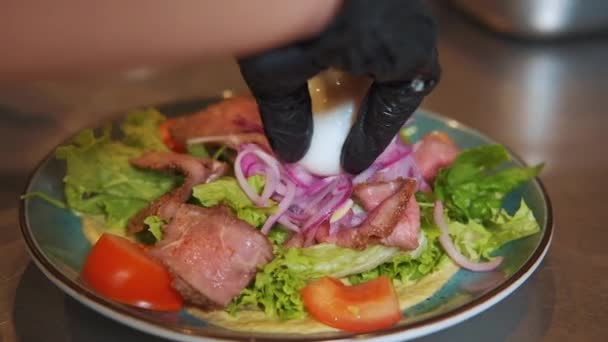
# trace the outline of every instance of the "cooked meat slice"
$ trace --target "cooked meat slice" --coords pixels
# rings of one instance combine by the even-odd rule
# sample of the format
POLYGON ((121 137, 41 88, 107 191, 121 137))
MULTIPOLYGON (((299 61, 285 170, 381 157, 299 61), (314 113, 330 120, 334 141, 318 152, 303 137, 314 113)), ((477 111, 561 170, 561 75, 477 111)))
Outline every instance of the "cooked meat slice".
POLYGON ((206 136, 192 139, 189 143, 201 143, 208 145, 226 146, 232 149, 237 150, 241 145, 246 144, 255 144, 265 149, 270 152, 271 150, 270 146, 266 137, 263 133, 236 133, 238 134, 233 134, 218 136, 206 136))
MULTIPOLYGON (((400 222, 407 219, 408 210, 408 205, 411 200, 415 201, 413 195, 416 188, 416 182, 411 179, 399 179, 395 181, 398 185, 395 192, 387 197, 378 205, 370 211, 368 216, 362 224, 353 228, 345 228, 340 230, 334 235, 329 235, 329 224, 324 224, 318 231, 316 237, 317 241, 334 243, 341 246, 358 249, 362 249, 371 244, 379 244, 396 245, 402 248, 409 245, 407 242, 400 241, 400 238, 410 236, 411 232, 395 232, 396 228, 405 229, 411 229, 411 226, 400 222)), ((384 187, 387 183, 374 185, 384 187)))
POLYGON ((258 268, 270 261, 273 257, 272 246, 268 239, 256 229, 238 218, 227 208, 221 206, 207 208, 186 204, 178 206, 172 221, 164 227, 164 238, 150 250, 151 255, 163 263, 175 277, 174 287, 189 301, 207 308, 223 308, 248 285, 255 275, 258 268))
POLYGON ((398 221, 391 234, 382 240, 381 244, 388 246, 392 246, 397 247, 403 250, 415 250, 419 244, 418 236, 420 229, 420 208, 414 196, 412 196, 408 202, 404 213, 398 221))
MULTIPOLYGON (((420 210, 415 198, 411 198, 407 204, 404 215, 399 219, 391 234, 385 238, 381 240, 381 243, 388 246, 395 246, 405 250, 411 250, 418 247, 418 236, 420 225, 420 210)), ((361 204, 365 210, 371 211, 396 192, 403 184, 403 179, 387 182, 377 182, 363 183, 355 186, 353 193, 356 201, 361 204)))
POLYGON ((147 152, 135 159, 131 160, 131 164, 137 167, 142 168, 161 171, 175 171, 181 173, 185 176, 182 185, 165 194, 148 205, 128 221, 128 231, 131 233, 139 232, 145 228, 143 222, 145 218, 152 215, 156 215, 167 221, 170 220, 178 206, 186 201, 191 195, 192 187, 198 184, 214 180, 224 174, 227 169, 227 165, 218 161, 209 159, 199 159, 185 154, 181 154, 170 152, 147 152))
POLYGON ((433 132, 428 134, 415 144, 414 149, 414 158, 418 167, 424 178, 427 182, 431 183, 434 179, 440 169, 449 166, 454 160, 460 152, 454 143, 448 135, 442 132, 433 132))
POLYGON ((287 240, 283 243, 283 247, 288 248, 300 248, 304 247, 305 240, 305 236, 302 234, 295 234, 292 236, 287 240))
POLYGON ((398 179, 398 180, 386 182, 375 182, 358 184, 354 187, 353 192, 354 199, 367 211, 371 211, 387 198, 392 195, 403 185, 403 179, 398 179))
POLYGON ((254 98, 250 96, 238 96, 211 105, 199 112, 194 114, 177 118, 171 127, 170 132, 172 136, 177 142, 184 143, 189 140, 194 138, 209 137, 218 137, 246 133, 258 133, 257 137, 263 137, 265 146, 268 144, 263 134, 263 127, 257 104, 254 98))

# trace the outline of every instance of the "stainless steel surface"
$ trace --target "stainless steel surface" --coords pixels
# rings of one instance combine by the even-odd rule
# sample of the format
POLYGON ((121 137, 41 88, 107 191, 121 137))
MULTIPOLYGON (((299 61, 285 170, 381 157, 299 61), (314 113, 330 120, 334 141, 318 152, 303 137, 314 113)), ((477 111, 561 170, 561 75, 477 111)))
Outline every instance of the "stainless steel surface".
POLYGON ((498 32, 529 38, 546 38, 563 37, 601 32, 608 30, 608 1, 602 0, 451 0, 455 5, 471 15, 485 25, 498 32))
MULTIPOLYGON (((546 161, 547 166, 542 176, 553 200, 556 225, 555 239, 546 260, 528 282, 496 306, 467 322, 419 341, 608 341, 608 214, 606 207, 608 184, 608 157, 605 134, 608 129, 608 41, 602 40, 574 44, 537 46, 501 40, 480 30, 449 10, 442 10, 439 17, 441 27, 440 52, 445 75, 438 88, 424 103, 425 108, 454 117, 510 146, 528 162, 546 161)), ((17 216, 17 197, 34 165, 54 144, 83 126, 102 120, 105 114, 134 106, 179 100, 215 94, 227 87, 244 88, 234 64, 226 61, 206 66, 193 66, 147 74, 143 72, 92 80, 0 85, 0 185, 0 342, 103 341, 154 342, 162 340, 135 331, 102 317, 69 298, 50 283, 29 260, 19 234, 17 216)))

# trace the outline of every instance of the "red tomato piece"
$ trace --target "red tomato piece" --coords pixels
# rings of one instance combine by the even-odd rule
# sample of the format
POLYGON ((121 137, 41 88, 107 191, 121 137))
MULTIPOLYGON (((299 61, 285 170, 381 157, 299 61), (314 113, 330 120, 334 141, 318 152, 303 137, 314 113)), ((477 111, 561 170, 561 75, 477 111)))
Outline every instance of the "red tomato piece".
POLYGON ((396 324, 402 317, 397 296, 390 279, 384 275, 375 279, 355 286, 347 286, 338 280, 326 277, 311 281, 301 291, 305 307, 312 317, 327 325, 350 332, 361 333, 382 329, 396 324))
POLYGON ((164 144, 172 151, 180 153, 185 153, 186 149, 184 145, 174 140, 171 134, 170 129, 175 121, 172 119, 167 119, 159 124, 159 134, 164 144))
POLYGON ((81 274, 82 279, 94 289, 101 294, 119 302, 157 311, 178 311, 182 306, 183 300, 177 291, 171 287, 172 277, 163 265, 150 258, 142 247, 122 237, 104 233, 93 247, 86 259, 81 274))

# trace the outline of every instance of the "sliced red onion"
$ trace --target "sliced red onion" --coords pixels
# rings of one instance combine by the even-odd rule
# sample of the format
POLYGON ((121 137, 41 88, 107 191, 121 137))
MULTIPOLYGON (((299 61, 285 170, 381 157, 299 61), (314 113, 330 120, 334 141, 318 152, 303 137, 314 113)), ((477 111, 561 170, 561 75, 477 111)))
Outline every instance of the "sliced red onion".
POLYGON ((347 176, 339 176, 331 186, 333 197, 329 197, 329 199, 324 202, 322 202, 315 214, 310 217, 303 225, 303 230, 306 231, 318 227, 323 222, 329 218, 334 211, 350 198, 352 191, 352 184, 347 176))
POLYGON ((399 177, 409 177, 411 165, 407 164, 412 162, 406 162, 412 153, 412 146, 403 142, 397 134, 393 139, 383 153, 376 159, 372 165, 354 178, 352 183, 358 184, 377 179, 379 173, 384 173, 387 181, 393 180, 399 177))
POLYGON ((279 175, 274 172, 271 168, 266 167, 263 174, 266 176, 264 188, 261 195, 260 194, 260 199, 259 203, 255 203, 259 206, 267 206, 271 197, 275 192, 280 182, 279 175))
POLYGON ((381 169, 381 165, 379 164, 372 164, 372 165, 362 172, 353 178, 353 183, 356 184, 364 183, 368 181, 373 175, 381 169))
POLYGON ((501 256, 497 257, 490 261, 486 262, 474 262, 462 255, 454 244, 449 234, 449 229, 444 219, 443 209, 443 205, 441 201, 436 201, 434 208, 434 219, 441 232, 439 240, 446 253, 450 256, 455 263, 466 269, 477 272, 482 272, 491 271, 497 268, 502 262, 504 258, 501 256))
POLYGON ((378 171, 371 178, 372 181, 391 181, 401 177, 413 178, 417 184, 417 189, 423 191, 430 191, 430 187, 424 178, 417 165, 413 154, 408 154, 408 155, 378 171))
POLYGON ((336 177, 337 176, 330 176, 313 182, 306 190, 304 194, 308 196, 313 195, 326 188, 326 186, 332 182, 336 177))
POLYGON ((305 197, 299 198, 296 202, 304 211, 305 213, 310 214, 316 208, 317 204, 327 197, 330 193, 334 191, 337 185, 337 182, 330 182, 326 187, 311 197, 303 196, 305 197))
POLYGON ((291 182, 287 182, 287 190, 285 195, 283 199, 279 203, 278 208, 276 213, 270 216, 264 224, 261 230, 262 234, 268 234, 268 233, 272 227, 277 221, 291 205, 295 196, 296 188, 295 184, 291 182))
POLYGON ((276 195, 284 196, 286 194, 287 188, 284 178, 285 177, 281 177, 277 183, 276 186, 275 191, 276 195))
MULTIPOLYGON (((280 165, 278 161, 267 153, 257 146, 252 144, 247 144, 239 152, 235 161, 235 175, 239 184, 248 197, 259 207, 265 207, 269 205, 269 200, 273 193, 274 193, 280 177, 280 165), (262 174, 266 177, 264 189, 261 196, 256 193, 249 185, 247 182, 242 163, 245 158, 251 155, 256 157, 266 165, 262 174)), ((251 167, 252 161, 246 158, 247 166, 251 167)))
POLYGON ((299 223, 303 223, 308 217, 298 206, 292 205, 289 210, 285 213, 286 217, 287 215, 291 221, 299 223))
MULTIPOLYGON (((350 198, 352 191, 353 183, 368 181, 378 177, 378 173, 383 177, 412 177, 419 178, 417 168, 411 156, 412 146, 404 143, 396 136, 374 164, 361 174, 354 178, 346 174, 321 178, 311 174, 299 165, 283 165, 273 156, 254 144, 242 144, 235 162, 235 174, 240 186, 248 197, 259 207, 268 206, 270 198, 279 202, 277 213, 269 217, 262 227, 262 233, 267 234, 275 223, 279 222, 288 229, 303 233, 306 239, 305 245, 312 244, 319 226, 330 218, 332 214, 350 198), (266 182, 261 195, 254 191, 247 182, 247 178, 257 173, 265 176, 266 182)), ((330 233, 334 233, 343 227, 348 228, 356 226, 365 220, 366 214, 351 210, 337 222, 330 224, 330 233)))
POLYGON ((293 222, 291 221, 287 215, 282 215, 277 221, 284 226, 289 229, 297 233, 301 232, 300 231, 300 228, 293 222))
POLYGON ((242 164, 243 160, 248 154, 248 152, 240 151, 235 160, 234 167, 235 176, 241 188, 245 193, 249 199, 255 203, 259 203, 261 200, 260 196, 257 193, 248 183, 245 175, 243 171, 242 164))
POLYGON ((388 165, 384 168, 376 173, 373 177, 373 181, 392 181, 398 178, 403 177, 410 177, 411 172, 414 162, 413 158, 409 155, 393 163, 388 165))
POLYGON ((401 139, 399 135, 396 135, 391 141, 387 147, 373 163, 378 164, 385 166, 391 164, 400 159, 412 153, 412 146, 404 143, 401 139))
POLYGON ((261 165, 258 160, 254 155, 250 154, 246 154, 241 158, 240 165, 243 171, 244 175, 248 177, 249 176, 251 175, 250 170, 253 166, 261 165))
POLYGON ((289 164, 284 167, 287 174, 298 186, 304 187, 308 187, 315 182, 320 180, 320 178, 310 173, 303 167, 297 164, 289 164))

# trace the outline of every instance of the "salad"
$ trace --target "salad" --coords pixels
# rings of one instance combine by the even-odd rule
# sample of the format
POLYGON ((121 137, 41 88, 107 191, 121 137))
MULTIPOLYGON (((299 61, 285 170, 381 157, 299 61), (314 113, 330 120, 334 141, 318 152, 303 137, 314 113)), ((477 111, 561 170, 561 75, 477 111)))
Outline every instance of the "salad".
POLYGON ((87 129, 56 151, 56 158, 66 161, 65 205, 82 219, 83 231, 93 245, 80 276, 93 290, 116 301, 152 310, 175 311, 185 308, 213 324, 239 330, 293 331, 307 323, 307 332, 339 329, 354 332, 367 332, 391 326, 402 319, 402 310, 432 295, 460 268, 481 272, 496 270, 504 259, 494 253, 504 244, 539 232, 539 225, 524 200, 513 214, 501 208, 506 195, 541 172, 542 165, 531 167, 508 166, 509 153, 501 144, 460 150, 445 132, 432 132, 414 142, 411 137, 416 122, 406 125, 370 167, 359 175, 317 176, 298 164, 282 164, 273 154, 263 132, 255 101, 248 96, 226 99, 192 115, 169 119, 154 109, 130 112, 120 126, 120 134, 114 134, 110 125, 97 132, 87 129))

